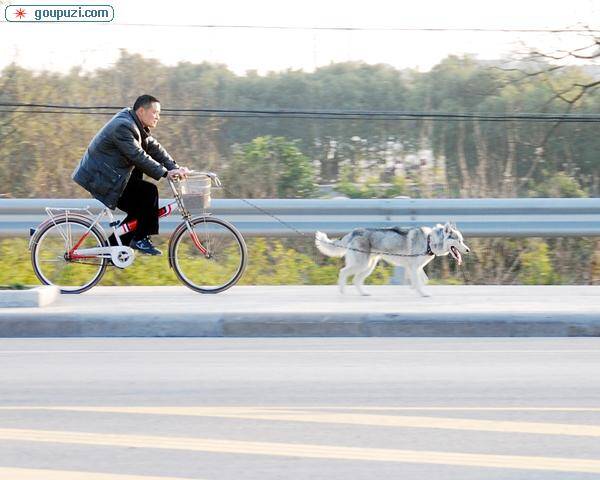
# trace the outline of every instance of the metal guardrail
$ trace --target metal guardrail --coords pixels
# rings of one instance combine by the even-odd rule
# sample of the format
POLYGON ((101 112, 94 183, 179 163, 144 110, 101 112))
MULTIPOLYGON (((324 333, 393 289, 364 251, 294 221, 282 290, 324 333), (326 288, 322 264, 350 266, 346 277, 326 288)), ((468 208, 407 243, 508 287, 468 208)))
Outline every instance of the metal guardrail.
MULTIPOLYGON (((363 200, 351 199, 254 199, 251 203, 275 216, 302 233, 312 234, 318 229, 333 235, 343 234, 357 227, 416 226, 428 226, 453 220, 467 237, 525 237, 600 236, 600 198, 578 198, 568 199, 546 198, 523 198, 519 199, 385 199, 363 200)), ((103 207, 98 201, 87 199, 0 199, 0 236, 26 236, 30 228, 37 225, 46 217, 43 207, 67 207, 76 208, 89 207, 93 211, 98 211, 103 207)), ((211 209, 212 214, 233 222, 245 236, 296 236, 296 232, 268 215, 262 213, 241 199, 215 199, 211 209)), ((161 233, 170 233, 180 221, 180 217, 175 213, 161 221, 161 233)), ((162 199, 161 204, 170 200, 162 199)))

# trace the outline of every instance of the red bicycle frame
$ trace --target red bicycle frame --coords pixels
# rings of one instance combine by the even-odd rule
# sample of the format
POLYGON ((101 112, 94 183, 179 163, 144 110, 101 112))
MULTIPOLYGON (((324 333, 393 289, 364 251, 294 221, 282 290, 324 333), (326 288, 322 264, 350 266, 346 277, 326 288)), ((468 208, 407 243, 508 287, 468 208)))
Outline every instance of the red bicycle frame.
MULTIPOLYGON (((135 231, 137 227, 138 223, 137 219, 134 219, 122 224, 115 231, 115 235, 122 236, 127 233, 135 231)), ((92 258, 95 256, 83 255, 79 255, 75 253, 87 237, 89 234, 88 230, 79 240, 73 248, 66 254, 69 259, 77 259, 92 258)), ((168 216, 174 211, 174 207, 178 202, 172 202, 158 209, 158 217, 160 218, 168 216)), ((191 230, 190 236, 194 244, 203 255, 207 255, 208 253, 207 249, 202 245, 195 231, 191 230)))

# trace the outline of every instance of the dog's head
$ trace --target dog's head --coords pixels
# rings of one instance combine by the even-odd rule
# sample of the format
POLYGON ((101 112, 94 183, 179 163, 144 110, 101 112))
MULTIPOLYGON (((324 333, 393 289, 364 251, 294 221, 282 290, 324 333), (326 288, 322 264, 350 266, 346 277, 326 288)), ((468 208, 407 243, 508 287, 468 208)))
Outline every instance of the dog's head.
POLYGON ((462 255, 470 252, 469 247, 464 242, 462 235, 454 223, 447 223, 443 226, 439 225, 442 229, 443 241, 443 251, 448 253, 456 260, 459 265, 462 263, 462 255))

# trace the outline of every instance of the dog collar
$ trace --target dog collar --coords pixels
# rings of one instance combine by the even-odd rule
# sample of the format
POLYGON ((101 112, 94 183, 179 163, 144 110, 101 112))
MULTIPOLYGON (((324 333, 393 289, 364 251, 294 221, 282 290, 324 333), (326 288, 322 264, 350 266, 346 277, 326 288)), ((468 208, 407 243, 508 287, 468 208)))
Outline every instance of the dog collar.
POLYGON ((431 243, 430 245, 431 240, 431 236, 429 234, 427 237, 427 247, 426 254, 432 256, 434 256, 435 255, 431 249, 431 243))

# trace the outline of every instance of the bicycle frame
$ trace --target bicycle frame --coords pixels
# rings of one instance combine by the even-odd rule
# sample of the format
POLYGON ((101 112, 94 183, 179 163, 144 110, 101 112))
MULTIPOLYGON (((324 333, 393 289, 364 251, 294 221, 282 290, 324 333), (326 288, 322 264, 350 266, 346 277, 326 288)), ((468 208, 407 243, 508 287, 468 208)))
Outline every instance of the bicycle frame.
MULTIPOLYGON (((109 208, 105 208, 98 214, 92 223, 77 242, 65 255, 68 260, 76 260, 94 258, 111 258, 111 247, 102 247, 88 248, 79 250, 79 248, 88 236, 91 231, 100 221, 105 215, 109 217, 109 224, 112 228, 119 247, 123 247, 120 237, 116 233, 116 225, 118 224, 109 208)), ((67 238, 67 245, 71 246, 71 242, 67 238)), ((68 215, 68 210, 66 214, 68 215)))
MULTIPOLYGON (((169 178, 169 184, 174 195, 175 201, 167 204, 158 210, 158 217, 160 218, 168 216, 174 211, 174 206, 177 206, 183 218, 191 238, 194 244, 203 255, 209 255, 208 251, 202 244, 198 238, 190 223, 192 216, 187 209, 184 204, 179 193, 175 187, 173 181, 169 178)), ((133 219, 128 222, 121 225, 116 230, 113 226, 114 233, 120 245, 120 236, 133 231, 137 228, 137 219, 133 219)), ((208 175, 212 178, 212 175, 208 175)))
MULTIPOLYGON (((109 208, 105 208, 97 215, 92 223, 86 231, 72 248, 65 255, 68 260, 77 260, 93 258, 111 258, 111 247, 97 247, 93 248, 79 249, 94 227, 99 224, 100 220, 106 215, 109 220, 109 226, 112 228, 118 247, 124 247, 120 237, 125 234, 136 230, 138 223, 137 219, 133 219, 120 225, 114 218, 112 212, 109 208)), ((175 201, 169 203, 158 209, 157 214, 159 218, 166 217, 172 214, 174 210, 174 206, 177 206, 182 215, 191 239, 198 250, 204 255, 209 256, 209 252, 202 244, 190 223, 191 215, 185 206, 178 191, 175 187, 173 181, 169 178, 169 184, 175 197, 175 201)), ((53 210, 64 211, 68 218, 70 210, 77 210, 84 211, 91 216, 93 216, 89 209, 66 209, 46 208, 46 212, 54 223, 54 217, 53 210)), ((72 245, 72 240, 68 231, 66 235, 60 232, 68 246, 72 245)))

